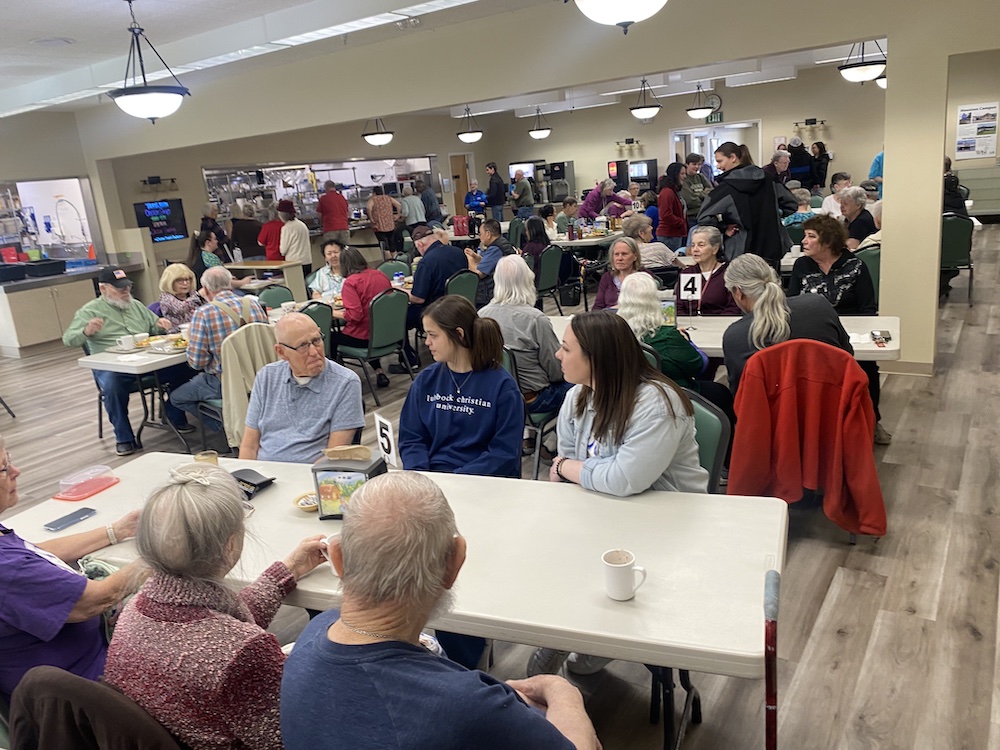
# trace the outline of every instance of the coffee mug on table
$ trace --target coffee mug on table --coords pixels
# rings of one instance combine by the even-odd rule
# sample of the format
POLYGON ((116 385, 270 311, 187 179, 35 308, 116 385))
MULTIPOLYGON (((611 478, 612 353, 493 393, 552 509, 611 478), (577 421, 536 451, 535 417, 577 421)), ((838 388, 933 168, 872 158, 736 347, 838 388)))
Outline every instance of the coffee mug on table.
POLYGON ((618 601, 626 601, 633 598, 637 589, 646 581, 646 571, 643 567, 635 565, 635 555, 629 551, 621 549, 613 549, 604 553, 602 557, 605 573, 606 592, 609 597, 618 601), (642 575, 636 583, 636 572, 642 575))
POLYGON ((116 341, 117 346, 121 349, 133 349, 135 346, 135 337, 132 335, 125 335, 117 338, 116 341))

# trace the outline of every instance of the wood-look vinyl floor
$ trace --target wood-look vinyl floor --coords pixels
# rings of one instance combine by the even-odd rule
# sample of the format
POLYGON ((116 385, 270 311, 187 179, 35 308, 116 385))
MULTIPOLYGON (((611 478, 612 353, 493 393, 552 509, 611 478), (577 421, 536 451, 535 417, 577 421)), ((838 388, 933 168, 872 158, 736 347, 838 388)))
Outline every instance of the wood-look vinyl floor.
MULTIPOLYGON (((882 393, 883 422, 894 435, 892 446, 875 449, 889 516, 889 533, 881 541, 862 537, 855 547, 817 511, 792 508, 787 561, 782 581, 779 635, 779 743, 795 750, 847 749, 1000 750, 1000 693, 998 675, 1000 584, 1000 379, 1000 226, 988 225, 976 235, 976 305, 966 305, 966 274, 953 282, 952 300, 939 308, 938 373, 932 378, 885 376, 882 393)), ((62 477, 94 463, 120 465, 108 424, 103 442, 96 435, 96 391, 90 373, 75 366, 79 351, 53 347, 20 360, 0 360, 0 394, 17 414, 15 421, 0 410, 0 430, 23 473, 20 482, 22 505, 51 497, 62 477)), ((605 748, 659 749, 662 730, 648 723, 649 675, 643 666, 616 661, 598 675, 576 679, 605 748)), ((704 723, 689 730, 685 746, 690 750, 739 750, 763 747, 763 682, 693 673, 703 699, 704 723)), ((502 678, 522 677, 530 648, 497 643, 494 674, 502 678)), ((392 388, 380 392, 383 414, 396 421, 409 383, 405 376, 392 376, 392 388)), ((302 611, 285 607, 273 627, 283 641, 293 640, 306 621, 302 611)), ((181 451, 173 435, 149 429, 143 435, 146 450, 181 451)), ((375 406, 366 391, 369 424, 364 442, 374 444, 370 413, 375 406)), ((134 422, 142 412, 133 398, 134 422)))

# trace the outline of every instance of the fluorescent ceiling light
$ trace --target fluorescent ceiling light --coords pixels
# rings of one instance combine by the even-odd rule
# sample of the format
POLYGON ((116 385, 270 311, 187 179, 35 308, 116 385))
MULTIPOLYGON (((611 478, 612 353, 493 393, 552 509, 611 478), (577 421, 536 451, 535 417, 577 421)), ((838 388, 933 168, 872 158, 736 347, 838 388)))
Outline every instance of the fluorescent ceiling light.
POLYGON ((95 87, 90 89, 83 90, 43 100, 37 103, 40 105, 53 106, 63 104, 106 93, 108 89, 95 87))
POLYGON ((274 41, 278 45, 296 46, 310 43, 375 27, 406 20, 407 16, 396 13, 383 13, 364 18, 292 36, 274 41))
MULTIPOLYGON (((540 105, 541 113, 546 114, 600 107, 619 104, 621 100, 617 97, 610 97, 592 96, 558 101, 540 105)), ((535 107, 514 109, 515 116, 521 118, 535 116, 535 107)))
POLYGON ((794 66, 762 70, 758 73, 726 77, 725 82, 727 87, 731 88, 752 85, 790 80, 796 79, 796 69, 794 66))
MULTIPOLYGON (((191 70, 199 70, 218 66, 247 59, 277 51, 288 49, 289 45, 269 43, 267 44, 257 45, 186 64, 185 68, 191 70)), ((152 77, 147 75, 147 80, 152 77)))
POLYGON ((422 15, 477 2, 479 0, 430 0, 430 1, 400 9, 394 12, 411 16, 415 16, 422 15))
POLYGON ((24 113, 41 109, 49 106, 44 104, 32 104, 1 112, 0 113, 0 118, 13 116, 24 113))

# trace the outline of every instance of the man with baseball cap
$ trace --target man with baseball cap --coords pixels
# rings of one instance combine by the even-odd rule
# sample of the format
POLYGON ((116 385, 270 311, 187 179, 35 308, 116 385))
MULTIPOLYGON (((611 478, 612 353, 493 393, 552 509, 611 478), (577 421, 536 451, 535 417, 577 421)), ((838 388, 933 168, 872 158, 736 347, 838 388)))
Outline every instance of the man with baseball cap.
POLYGON ((297 218, 294 203, 290 200, 280 200, 277 207, 278 216, 283 223, 280 234, 279 250, 285 260, 298 262, 303 265, 303 275, 308 276, 312 270, 312 251, 308 228, 302 221, 297 218))
MULTIPOLYGON (((407 329, 413 329, 420 325, 423 311, 428 305, 446 294, 446 283, 453 274, 468 267, 468 261, 463 250, 455 246, 442 242, 448 238, 443 230, 438 229, 439 235, 426 224, 419 224, 411 230, 411 237, 417 250, 423 258, 415 267, 412 289, 408 291, 410 303, 407 315, 407 329)), ((419 366, 419 358, 407 340, 404 345, 404 352, 414 370, 419 366)), ((406 368, 401 364, 389 366, 389 371, 394 374, 407 373, 406 368)))
MULTIPOLYGON (((119 266, 108 266, 101 271, 98 277, 99 297, 87 303, 77 311, 63 336, 63 343, 68 346, 84 346, 90 354, 100 353, 115 345, 120 337, 141 334, 163 334, 174 325, 166 318, 159 318, 130 294, 133 283, 119 266)), ((128 415, 129 394, 138 388, 138 379, 132 375, 100 370, 95 370, 93 374, 104 397, 104 404, 115 432, 117 455, 131 455, 137 446, 128 415)), ((159 381, 171 390, 188 381, 195 374, 187 365, 181 364, 158 371, 159 381)), ((178 431, 183 433, 192 432, 194 428, 188 424, 185 414, 168 402, 166 406, 166 416, 178 431)))

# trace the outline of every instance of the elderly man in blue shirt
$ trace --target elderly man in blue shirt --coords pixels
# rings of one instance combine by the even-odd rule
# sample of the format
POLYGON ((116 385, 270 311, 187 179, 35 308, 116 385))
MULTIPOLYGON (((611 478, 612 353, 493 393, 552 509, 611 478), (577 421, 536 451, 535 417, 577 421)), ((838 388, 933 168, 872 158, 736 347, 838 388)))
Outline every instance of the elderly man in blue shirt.
POLYGON ((494 289, 493 274, 497 264, 504 255, 512 254, 516 251, 502 235, 500 223, 493 219, 485 220, 480 228, 480 252, 477 253, 470 248, 466 248, 465 253, 467 258, 469 270, 477 274, 480 280, 477 288, 475 304, 477 309, 483 307, 491 301, 494 289))
POLYGON ((275 350, 280 360, 265 366, 257 374, 251 395, 238 457, 242 459, 312 463, 323 457, 323 449, 351 444, 355 431, 364 425, 360 379, 356 373, 326 358, 323 335, 314 321, 302 313, 288 313, 279 319, 275 329, 276 339, 275 350))
POLYGON ((465 197, 464 204, 467 210, 479 214, 485 213, 487 203, 486 194, 482 191, 478 189, 478 181, 474 179, 470 182, 470 188, 465 197))

